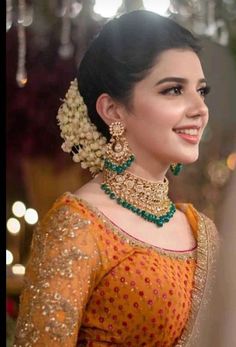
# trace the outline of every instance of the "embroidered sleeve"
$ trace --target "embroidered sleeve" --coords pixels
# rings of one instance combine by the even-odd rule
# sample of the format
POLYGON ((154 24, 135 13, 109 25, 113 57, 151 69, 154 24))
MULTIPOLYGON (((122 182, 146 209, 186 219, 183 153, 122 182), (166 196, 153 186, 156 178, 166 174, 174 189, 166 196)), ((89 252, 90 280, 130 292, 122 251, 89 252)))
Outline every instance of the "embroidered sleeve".
POLYGON ((19 312, 16 328, 14 347, 47 346, 65 346, 69 347, 76 346, 77 342, 77 337, 85 307, 88 301, 90 294, 94 287, 100 266, 100 258, 95 240, 90 231, 91 226, 89 220, 81 218, 79 212, 64 204, 49 212, 35 230, 32 242, 30 256, 26 269, 24 289, 21 294, 19 312))

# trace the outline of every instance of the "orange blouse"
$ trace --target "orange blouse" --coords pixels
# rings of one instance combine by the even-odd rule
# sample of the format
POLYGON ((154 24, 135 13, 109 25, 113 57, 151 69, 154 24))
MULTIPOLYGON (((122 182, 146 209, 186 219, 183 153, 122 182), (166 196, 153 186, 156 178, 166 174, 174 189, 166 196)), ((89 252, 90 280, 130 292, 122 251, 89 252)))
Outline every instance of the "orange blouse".
POLYGON ((200 238, 200 222, 208 226, 205 230, 214 230, 214 224, 206 217, 201 217, 191 204, 177 204, 177 207, 185 212, 198 243, 196 249, 189 251, 168 251, 137 240, 116 226, 99 211, 71 193, 65 193, 56 201, 51 209, 35 229, 25 276, 25 285, 20 298, 20 306, 15 338, 15 347, 26 346, 40 346, 45 347, 64 346, 68 347, 77 346, 103 347, 108 346, 138 346, 159 347, 184 346, 192 329, 192 325, 200 303, 205 282, 203 280, 207 273, 207 268, 204 264, 204 258, 198 258, 201 265, 197 268, 197 255, 200 248, 203 255, 207 256, 206 244, 200 238))

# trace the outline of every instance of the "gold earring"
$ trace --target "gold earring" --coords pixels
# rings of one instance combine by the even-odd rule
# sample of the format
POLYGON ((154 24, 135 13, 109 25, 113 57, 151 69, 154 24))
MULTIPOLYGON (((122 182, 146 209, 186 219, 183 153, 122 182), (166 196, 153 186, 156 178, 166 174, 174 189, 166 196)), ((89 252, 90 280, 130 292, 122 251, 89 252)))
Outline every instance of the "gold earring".
POLYGON ((131 165, 135 158, 129 147, 128 143, 124 135, 125 129, 124 125, 120 122, 113 122, 109 127, 109 129, 111 136, 110 142, 107 145, 106 149, 104 167, 109 170, 118 173, 116 174, 121 174, 131 165))

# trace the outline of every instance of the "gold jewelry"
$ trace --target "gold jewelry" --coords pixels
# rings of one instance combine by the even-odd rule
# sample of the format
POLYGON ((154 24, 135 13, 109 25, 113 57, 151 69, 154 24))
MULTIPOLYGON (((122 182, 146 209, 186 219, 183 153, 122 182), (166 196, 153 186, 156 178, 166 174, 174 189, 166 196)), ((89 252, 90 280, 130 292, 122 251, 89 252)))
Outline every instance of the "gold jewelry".
POLYGON ((124 135, 125 129, 124 125, 120 122, 113 122, 109 127, 109 129, 111 136, 110 142, 106 146, 105 158, 105 162, 104 167, 109 170, 114 171, 119 174, 123 173, 131 164, 135 158, 131 151, 130 151, 128 143, 124 135))
POLYGON ((175 176, 179 175, 179 174, 183 167, 183 164, 179 163, 173 163, 170 165, 170 169, 174 176, 175 174, 175 176))
POLYGON ((164 181, 155 182, 151 182, 137 176, 127 171, 118 175, 114 172, 106 169, 103 170, 103 183, 101 187, 110 198, 116 200, 117 203, 137 214, 146 220, 154 223, 160 227, 172 218, 176 210, 175 206, 168 196, 168 179, 165 177, 164 181))

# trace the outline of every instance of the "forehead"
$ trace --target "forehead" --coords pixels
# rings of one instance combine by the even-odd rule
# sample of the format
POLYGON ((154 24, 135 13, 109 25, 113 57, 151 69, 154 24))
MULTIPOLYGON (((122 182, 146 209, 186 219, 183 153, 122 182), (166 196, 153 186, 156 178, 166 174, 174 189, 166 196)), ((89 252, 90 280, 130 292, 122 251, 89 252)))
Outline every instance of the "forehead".
POLYGON ((169 49, 160 54, 156 60, 149 74, 150 77, 155 76, 159 78, 170 77, 179 77, 195 79, 199 79, 204 77, 204 75, 199 57, 196 53, 188 49, 169 49))

